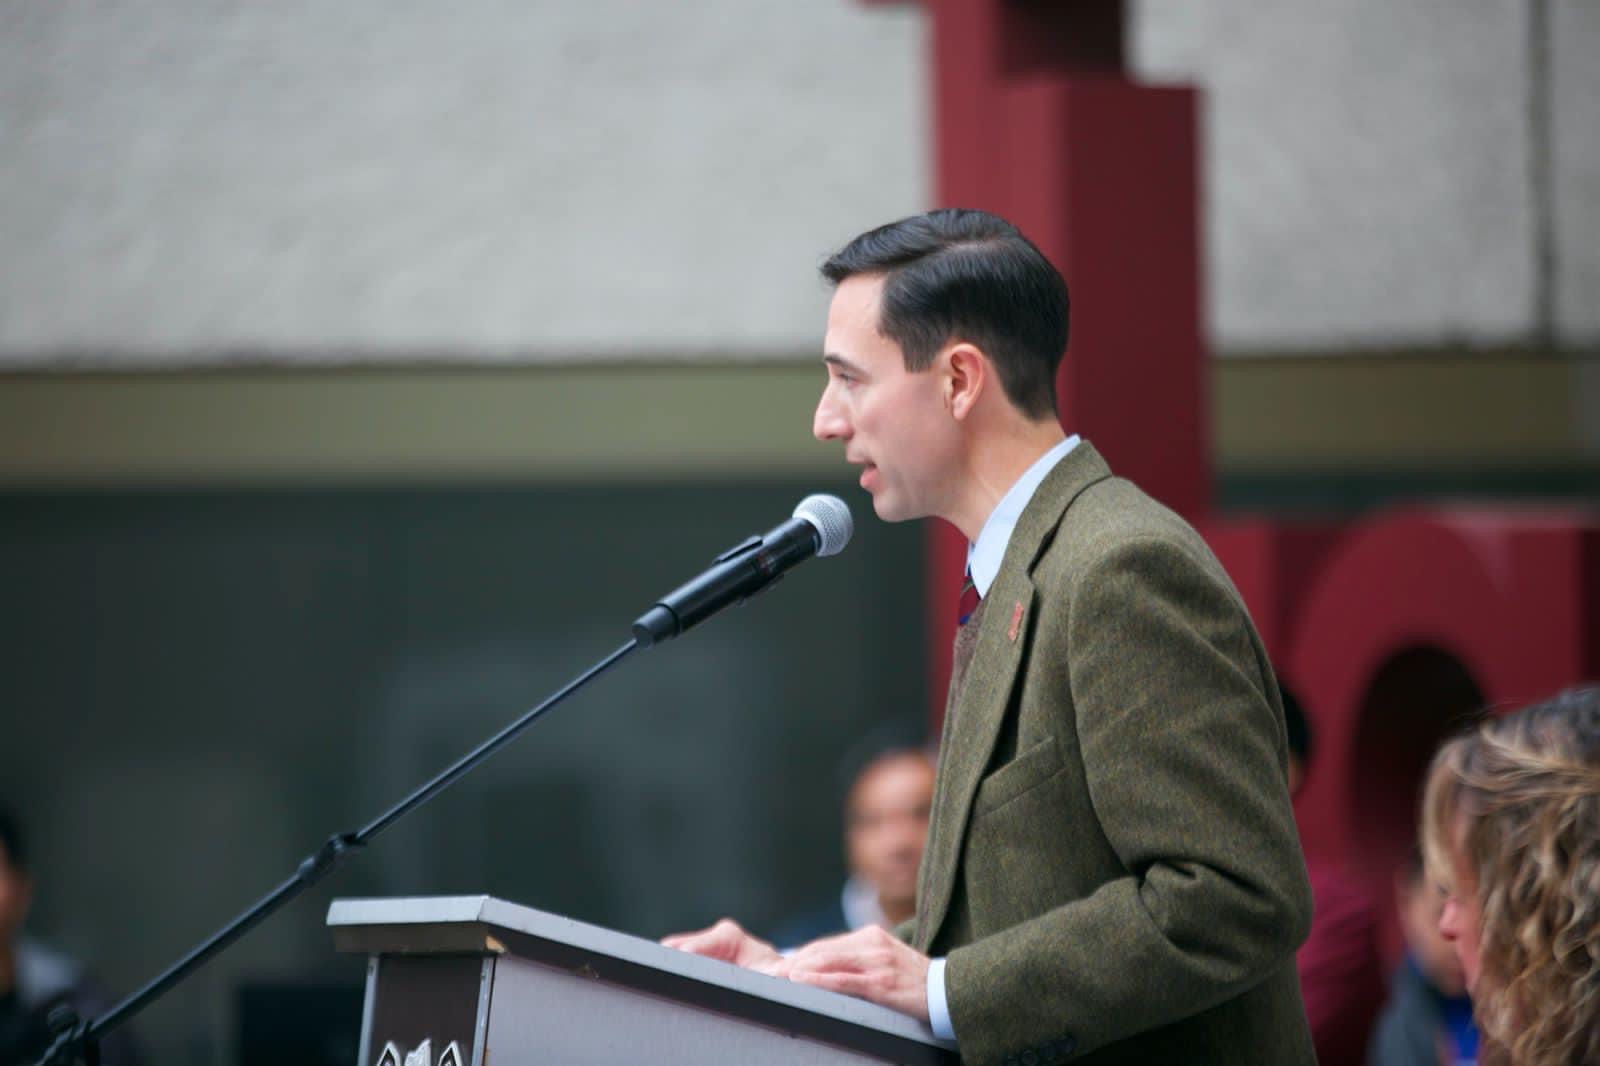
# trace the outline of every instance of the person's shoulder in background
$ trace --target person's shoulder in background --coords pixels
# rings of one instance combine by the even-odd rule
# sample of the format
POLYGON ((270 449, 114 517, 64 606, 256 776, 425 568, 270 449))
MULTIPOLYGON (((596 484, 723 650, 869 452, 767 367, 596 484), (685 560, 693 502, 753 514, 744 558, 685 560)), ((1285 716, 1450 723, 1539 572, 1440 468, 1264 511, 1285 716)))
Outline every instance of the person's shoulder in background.
MULTIPOLYGON (((109 1012, 113 1004, 81 963, 61 952, 30 938, 21 938, 17 944, 17 990, 21 1001, 28 1010, 44 1015, 60 1003, 70 1006, 81 1021, 93 1020, 109 1012)), ((109 1035, 101 1045, 99 1061, 104 1066, 139 1066, 143 1059, 130 1032, 125 1028, 109 1035)))
POLYGON ((829 905, 801 915, 792 916, 776 926, 770 938, 771 943, 780 951, 789 951, 820 938, 848 932, 849 928, 840 902, 836 900, 829 905))

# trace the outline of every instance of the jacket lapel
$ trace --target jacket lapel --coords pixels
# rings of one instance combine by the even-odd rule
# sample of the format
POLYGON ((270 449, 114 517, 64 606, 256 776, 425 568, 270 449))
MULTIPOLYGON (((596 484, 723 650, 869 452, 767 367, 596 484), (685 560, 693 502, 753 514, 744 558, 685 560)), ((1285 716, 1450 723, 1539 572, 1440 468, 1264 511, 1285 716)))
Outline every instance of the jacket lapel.
POLYGON ((1037 596, 1030 572, 1073 499, 1090 485, 1111 475, 1104 462, 1087 442, 1080 443, 1049 473, 1023 512, 1009 542, 998 577, 989 591, 973 657, 962 692, 949 694, 929 836, 919 880, 915 946, 926 953, 944 923, 954 889, 974 797, 989 764, 1027 654, 1037 596))

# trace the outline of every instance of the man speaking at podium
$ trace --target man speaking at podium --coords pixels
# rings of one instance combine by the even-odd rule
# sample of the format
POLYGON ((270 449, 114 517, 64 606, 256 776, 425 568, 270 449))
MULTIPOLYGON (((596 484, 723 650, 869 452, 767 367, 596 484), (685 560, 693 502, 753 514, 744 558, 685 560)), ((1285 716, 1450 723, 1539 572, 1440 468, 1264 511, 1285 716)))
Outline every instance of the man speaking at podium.
POLYGON ((786 958, 727 919, 704 931, 666 938, 669 945, 881 1003, 929 1021, 936 1034, 956 1040, 965 1062, 1217 1063, 1286 1066, 1314 1061, 1293 959, 1311 921, 1311 900, 1286 786, 1286 738, 1277 687, 1261 643, 1232 584, 1201 539, 1185 522, 1113 474, 1089 443, 1064 434, 1055 411, 1055 378, 1069 332, 1067 287, 1046 258, 1009 223, 978 211, 943 210, 894 222, 859 236, 821 267, 834 287, 824 352, 828 378, 812 427, 818 439, 839 440, 884 521, 940 516, 970 539, 968 579, 978 598, 958 629, 929 838, 920 872, 916 916, 892 933, 872 928, 811 943, 786 958))

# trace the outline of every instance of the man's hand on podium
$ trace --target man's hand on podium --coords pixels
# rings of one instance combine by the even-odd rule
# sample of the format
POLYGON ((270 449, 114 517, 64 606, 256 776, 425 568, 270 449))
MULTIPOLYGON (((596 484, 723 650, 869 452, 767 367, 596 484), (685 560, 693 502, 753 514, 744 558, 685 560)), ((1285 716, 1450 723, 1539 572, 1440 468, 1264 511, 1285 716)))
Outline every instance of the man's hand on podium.
POLYGON ((874 1002, 925 1021, 929 1018, 927 982, 930 959, 875 924, 847 934, 816 940, 772 964, 759 966, 764 972, 874 1002))
POLYGON ((770 973, 769 967, 784 960, 778 951, 769 943, 750 934, 734 921, 724 918, 705 930, 669 935, 660 941, 664 946, 732 963, 747 968, 770 973))
POLYGON ((722 919, 707 929, 665 937, 661 942, 665 946, 729 962, 756 971, 872 1001, 926 1021, 928 1017, 927 986, 929 959, 878 926, 869 926, 852 933, 817 940, 783 957, 771 944, 751 935, 731 919, 722 919))

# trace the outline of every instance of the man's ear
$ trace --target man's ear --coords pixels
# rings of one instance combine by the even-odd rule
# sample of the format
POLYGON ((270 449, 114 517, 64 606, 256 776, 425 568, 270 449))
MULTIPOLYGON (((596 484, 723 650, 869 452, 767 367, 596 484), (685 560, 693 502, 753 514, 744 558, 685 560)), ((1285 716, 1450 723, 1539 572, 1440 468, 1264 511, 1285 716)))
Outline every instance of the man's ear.
POLYGON ((992 367, 988 360, 976 347, 964 342, 957 342, 946 351, 944 359, 946 365, 945 386, 947 407, 958 422, 970 416, 983 392, 988 388, 992 367))

